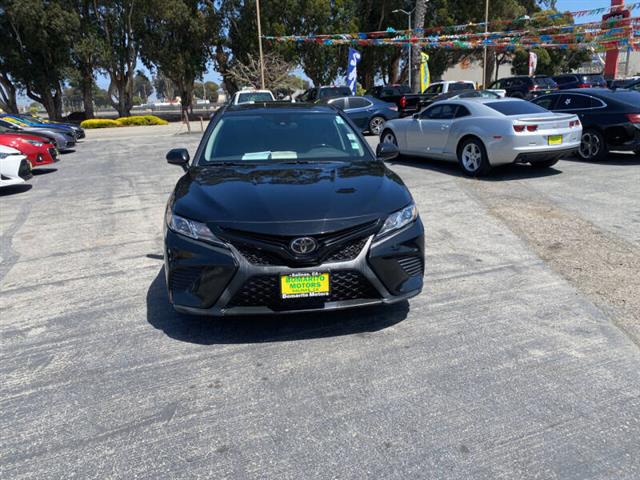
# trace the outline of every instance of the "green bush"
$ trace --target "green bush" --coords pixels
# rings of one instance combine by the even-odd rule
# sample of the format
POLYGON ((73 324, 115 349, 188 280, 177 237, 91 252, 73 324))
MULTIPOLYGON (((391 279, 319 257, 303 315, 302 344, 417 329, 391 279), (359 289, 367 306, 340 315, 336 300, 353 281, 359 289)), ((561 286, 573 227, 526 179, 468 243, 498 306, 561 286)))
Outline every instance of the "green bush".
POLYGON ((110 119, 89 119, 81 122, 80 126, 84 129, 110 128, 120 126, 118 122, 114 120, 110 119))
POLYGON ((121 126, 136 126, 159 125, 167 125, 168 122, 156 116, 152 115, 146 115, 142 116, 138 116, 122 117, 117 119, 116 122, 121 126))

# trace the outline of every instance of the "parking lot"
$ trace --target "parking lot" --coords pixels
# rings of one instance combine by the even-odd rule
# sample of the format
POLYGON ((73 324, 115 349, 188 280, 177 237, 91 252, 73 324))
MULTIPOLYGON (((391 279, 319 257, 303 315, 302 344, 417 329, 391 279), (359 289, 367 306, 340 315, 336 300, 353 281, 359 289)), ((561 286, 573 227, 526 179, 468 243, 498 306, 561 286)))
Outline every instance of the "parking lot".
POLYGON ((424 292, 407 304, 330 313, 270 317, 207 319, 176 315, 167 302, 162 265, 162 226, 165 203, 182 170, 164 161, 169 148, 184 146, 193 154, 201 136, 172 124, 166 127, 136 127, 87 132, 87 138, 51 169, 41 169, 27 185, 0 192, 1 425, 0 477, 5 478, 257 478, 603 479, 640 479, 640 158, 613 153, 605 163, 587 163, 568 158, 545 172, 524 165, 498 169, 482 181, 462 177, 458 165, 404 158, 388 164, 409 186, 426 227, 427 263, 424 292))

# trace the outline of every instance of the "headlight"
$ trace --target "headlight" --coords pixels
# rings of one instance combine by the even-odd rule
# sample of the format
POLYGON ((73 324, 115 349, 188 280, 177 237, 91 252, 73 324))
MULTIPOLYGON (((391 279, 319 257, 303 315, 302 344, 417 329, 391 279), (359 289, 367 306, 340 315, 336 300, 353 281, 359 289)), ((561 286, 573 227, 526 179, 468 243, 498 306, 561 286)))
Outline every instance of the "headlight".
POLYGON ((172 213, 170 209, 167 209, 166 218, 167 224, 170 229, 175 232, 193 239, 214 243, 218 245, 224 246, 224 243, 214 235, 208 227, 203 223, 184 218, 172 213))
POLYGON ((32 140, 26 140, 26 142, 37 147, 41 147, 45 144, 43 143, 38 141, 32 140))
POLYGON ((10 155, 12 154, 4 153, 0 153, 0 159, 2 159, 6 158, 10 155))
POLYGON ((399 229, 407 225, 416 220, 418 213, 417 208, 414 203, 412 203, 404 208, 389 215, 378 234, 378 237, 382 236, 399 229))

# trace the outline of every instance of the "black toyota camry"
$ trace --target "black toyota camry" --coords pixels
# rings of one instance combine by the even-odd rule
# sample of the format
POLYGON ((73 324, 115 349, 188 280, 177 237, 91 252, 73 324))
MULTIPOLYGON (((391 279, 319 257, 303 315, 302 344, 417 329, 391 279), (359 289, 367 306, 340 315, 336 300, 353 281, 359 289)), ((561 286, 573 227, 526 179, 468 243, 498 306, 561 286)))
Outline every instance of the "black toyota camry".
POLYGON ((192 160, 185 149, 173 149, 167 155, 168 162, 182 166, 185 170, 168 202, 165 221, 165 268, 169 297, 176 310, 186 313, 212 315, 250 314, 335 309, 365 305, 394 303, 417 295, 422 290, 424 265, 423 227, 411 195, 399 177, 385 166, 384 160, 397 156, 397 147, 382 143, 374 153, 359 132, 344 114, 331 106, 267 103, 225 107, 213 117, 192 160))

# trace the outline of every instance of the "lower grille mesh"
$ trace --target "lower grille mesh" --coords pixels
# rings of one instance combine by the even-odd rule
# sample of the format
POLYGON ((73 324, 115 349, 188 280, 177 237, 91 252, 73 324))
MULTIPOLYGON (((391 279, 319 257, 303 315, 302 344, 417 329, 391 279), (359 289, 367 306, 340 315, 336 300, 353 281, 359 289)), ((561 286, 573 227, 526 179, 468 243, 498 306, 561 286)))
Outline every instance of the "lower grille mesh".
POLYGON ((172 271, 170 277, 170 290, 187 290, 191 288, 196 280, 200 277, 202 271, 202 267, 187 267, 181 268, 172 271))
POLYGON ((359 271, 335 271, 330 274, 330 296, 322 298, 298 299, 294 302, 290 300, 282 300, 280 294, 279 277, 275 275, 251 277, 234 296, 229 303, 228 307, 241 307, 266 306, 276 309, 285 308, 289 305, 298 308, 304 308, 305 304, 310 306, 327 301, 339 301, 359 299, 376 299, 381 297, 378 292, 359 271))
POLYGON ((416 256, 411 256, 409 257, 402 257, 397 260, 405 272, 410 276, 418 275, 422 275, 424 270, 423 262, 421 258, 416 256))

